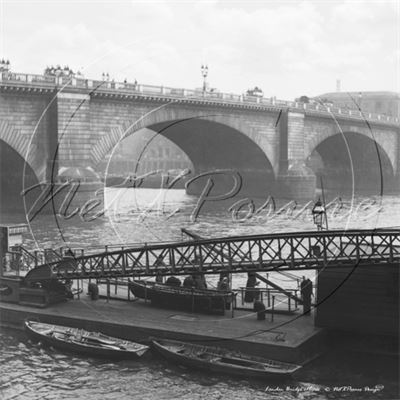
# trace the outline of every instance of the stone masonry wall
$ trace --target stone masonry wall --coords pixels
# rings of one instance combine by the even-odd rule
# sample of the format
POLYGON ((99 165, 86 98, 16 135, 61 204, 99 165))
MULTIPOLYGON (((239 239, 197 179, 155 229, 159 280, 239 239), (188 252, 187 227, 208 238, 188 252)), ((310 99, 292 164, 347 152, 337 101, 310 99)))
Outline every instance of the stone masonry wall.
POLYGON ((91 166, 90 159, 91 144, 90 117, 90 98, 88 95, 62 92, 57 95, 58 107, 58 150, 59 168, 76 167, 87 167, 91 166))
POLYGON ((51 98, 51 95, 35 94, 28 93, 18 94, 0 93, 0 140, 4 141, 20 154, 20 156, 26 159, 36 174, 39 180, 44 178, 46 163, 43 161, 47 159, 46 155, 48 140, 47 131, 48 115, 45 111, 51 98))

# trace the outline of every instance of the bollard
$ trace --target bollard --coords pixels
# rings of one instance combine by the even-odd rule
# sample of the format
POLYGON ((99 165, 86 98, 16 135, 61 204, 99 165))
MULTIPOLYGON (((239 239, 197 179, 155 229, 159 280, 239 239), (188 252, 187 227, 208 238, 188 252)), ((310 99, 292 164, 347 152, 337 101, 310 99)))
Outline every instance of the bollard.
POLYGON ((88 286, 88 293, 90 296, 92 300, 98 300, 99 296, 99 288, 97 284, 93 283, 89 283, 88 286))
POLYGON ((272 296, 272 307, 271 318, 271 322, 275 321, 274 320, 274 310, 275 300, 275 296, 272 296))
POLYGON ((260 301, 255 301, 254 304, 253 308, 256 313, 257 311, 257 320, 265 320, 265 305, 260 301))

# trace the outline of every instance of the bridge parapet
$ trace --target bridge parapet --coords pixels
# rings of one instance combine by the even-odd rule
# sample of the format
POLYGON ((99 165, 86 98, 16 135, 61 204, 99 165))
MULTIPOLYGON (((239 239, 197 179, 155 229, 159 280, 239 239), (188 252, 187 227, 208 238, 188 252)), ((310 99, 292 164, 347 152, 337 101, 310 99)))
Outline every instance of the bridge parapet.
POLYGON ((339 118, 345 118, 370 121, 382 124, 399 125, 400 118, 386 115, 367 113, 358 110, 346 109, 324 104, 296 102, 276 99, 275 97, 268 98, 227 93, 178 88, 123 82, 107 81, 87 79, 77 76, 57 76, 4 72, 0 72, 0 89, 11 91, 13 87, 19 90, 25 89, 34 91, 41 90, 79 90, 92 95, 99 96, 128 98, 132 96, 143 97, 155 97, 160 101, 170 100, 189 101, 195 101, 200 103, 249 108, 279 110, 283 108, 290 108, 307 114, 339 118))

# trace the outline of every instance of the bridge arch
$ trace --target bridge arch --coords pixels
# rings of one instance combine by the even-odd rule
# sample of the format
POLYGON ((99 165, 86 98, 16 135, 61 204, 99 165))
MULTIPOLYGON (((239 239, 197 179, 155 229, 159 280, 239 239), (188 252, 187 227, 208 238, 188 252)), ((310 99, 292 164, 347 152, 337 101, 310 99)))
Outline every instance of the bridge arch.
POLYGON ((43 154, 38 147, 39 145, 32 140, 32 135, 23 135, 20 131, 7 121, 0 120, 0 141, 12 148, 24 161, 34 173, 38 180, 45 181, 46 167, 45 163, 43 161, 43 154))
POLYGON ((338 193, 348 193, 354 189, 357 192, 364 192, 374 194, 380 194, 384 192, 390 192, 395 189, 396 160, 395 146, 388 147, 389 141, 376 134, 353 130, 333 133, 325 131, 318 137, 314 135, 314 142, 310 143, 306 155, 307 165, 317 174, 317 186, 321 185, 319 179, 323 177, 324 187, 330 190, 334 190, 338 193))
POLYGON ((316 148, 330 137, 345 134, 349 136, 353 134, 358 134, 360 139, 363 136, 376 143, 379 148, 385 152, 389 159, 393 169, 396 172, 398 139, 398 133, 392 130, 379 129, 372 125, 365 123, 354 124, 341 122, 332 120, 328 123, 325 121, 318 121, 310 118, 306 123, 305 130, 305 140, 306 144, 305 153, 306 160, 316 148))
MULTIPOLYGON (((14 212, 21 213, 25 211, 24 200, 22 195, 22 191, 39 183, 38 177, 30 163, 26 161, 22 153, 24 149, 21 140, 14 143, 15 147, 10 144, 10 140, 6 142, 8 136, 4 135, 4 132, 8 135, 15 133, 13 128, 5 124, 0 122, 0 130, 3 134, 0 137, 0 159, 1 163, 0 186, 0 202, 3 212, 14 212)), ((30 194, 25 197, 27 204, 31 204, 32 200, 32 195, 30 194)))
POLYGON ((238 171, 242 177, 245 188, 256 187, 262 182, 264 186, 262 190, 263 194, 272 189, 277 171, 277 159, 275 150, 272 144, 254 128, 244 121, 240 116, 232 116, 214 111, 206 112, 193 111, 189 109, 180 109, 172 107, 164 107, 137 120, 127 121, 122 125, 112 129, 108 135, 104 135, 96 144, 92 151, 92 158, 95 165, 122 139, 143 128, 148 128, 169 139, 185 152, 194 165, 195 174, 221 169, 232 169, 238 171))

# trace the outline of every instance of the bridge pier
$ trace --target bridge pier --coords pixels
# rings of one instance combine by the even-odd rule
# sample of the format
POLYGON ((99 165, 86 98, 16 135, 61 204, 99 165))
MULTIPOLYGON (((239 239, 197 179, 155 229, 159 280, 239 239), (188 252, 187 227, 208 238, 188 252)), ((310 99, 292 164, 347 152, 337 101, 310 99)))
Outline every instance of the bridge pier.
POLYGON ((280 173, 277 178, 276 189, 276 193, 277 197, 292 199, 312 199, 315 197, 316 187, 316 177, 312 170, 308 168, 302 163, 296 163, 285 173, 280 173))
POLYGON ((24 196, 26 201, 26 210, 31 218, 41 213, 45 214, 54 213, 65 219, 78 215, 85 220, 89 214, 96 215, 104 208, 104 198, 102 191, 104 185, 92 168, 92 162, 90 158, 90 98, 89 94, 61 92, 54 91, 46 114, 48 121, 46 139, 43 144, 46 151, 45 178, 42 182, 24 196))
POLYGON ((306 166, 305 156, 304 129, 305 114, 301 112, 293 112, 288 109, 282 111, 279 123, 279 135, 280 139, 279 148, 279 170, 276 182, 276 196, 279 197, 294 199, 314 199, 316 188, 316 177, 313 171, 306 166))

